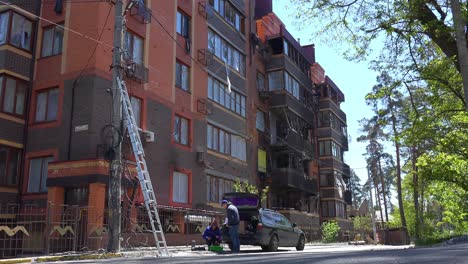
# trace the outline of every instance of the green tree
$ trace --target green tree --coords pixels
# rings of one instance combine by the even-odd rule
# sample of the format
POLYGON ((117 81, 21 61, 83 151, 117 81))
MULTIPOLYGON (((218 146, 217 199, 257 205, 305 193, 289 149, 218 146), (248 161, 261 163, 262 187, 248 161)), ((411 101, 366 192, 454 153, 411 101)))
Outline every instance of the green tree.
MULTIPOLYGON (((375 53, 375 48, 380 49, 381 55, 377 58, 372 58, 380 65, 379 61, 385 61, 391 65, 409 63, 422 65, 422 67, 414 67, 403 72, 423 69, 425 63, 432 61, 434 54, 439 53, 451 62, 451 67, 456 69, 459 76, 465 80, 468 79, 466 68, 468 64, 465 59, 468 54, 467 40, 463 33, 463 25, 468 24, 468 11, 467 4, 456 0, 447 1, 443 0, 409 0, 405 1, 393 0, 377 0, 373 1, 359 0, 344 1, 340 0, 291 0, 295 5, 296 18, 301 21, 301 25, 312 25, 323 30, 316 32, 318 36, 328 36, 331 43, 348 43, 351 48, 347 50, 348 58, 354 60, 369 59, 369 55, 375 53), (456 18, 455 24, 450 18, 456 18), (452 9, 448 4, 452 4, 452 9), (379 43, 383 43, 382 48, 379 43)), ((465 107, 468 100, 468 81, 465 81, 465 96, 463 96, 462 84, 452 91, 465 107)))
POLYGON ((351 169, 350 182, 350 187, 352 194, 352 204, 355 209, 358 209, 361 204, 367 195, 363 191, 362 187, 360 183, 360 179, 353 169, 351 169))
POLYGON ((371 218, 368 216, 357 216, 352 219, 355 233, 357 235, 359 235, 360 239, 358 240, 363 240, 366 236, 372 234, 372 225, 371 218))

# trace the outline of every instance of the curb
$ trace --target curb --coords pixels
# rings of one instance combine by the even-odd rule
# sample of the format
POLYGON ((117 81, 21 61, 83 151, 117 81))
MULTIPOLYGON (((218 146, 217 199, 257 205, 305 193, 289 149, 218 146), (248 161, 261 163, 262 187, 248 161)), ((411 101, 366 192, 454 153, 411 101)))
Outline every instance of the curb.
POLYGON ((22 263, 30 263, 34 260, 31 258, 16 258, 14 259, 8 259, 0 260, 0 264, 5 264, 22 263))

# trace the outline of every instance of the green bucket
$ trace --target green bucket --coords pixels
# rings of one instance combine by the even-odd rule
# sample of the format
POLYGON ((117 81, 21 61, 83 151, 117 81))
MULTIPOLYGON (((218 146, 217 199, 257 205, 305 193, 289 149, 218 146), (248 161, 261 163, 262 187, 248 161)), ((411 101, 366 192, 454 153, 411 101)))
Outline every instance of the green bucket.
POLYGON ((223 251, 223 247, 222 246, 212 245, 208 247, 209 252, 210 251, 217 252, 221 252, 223 251))

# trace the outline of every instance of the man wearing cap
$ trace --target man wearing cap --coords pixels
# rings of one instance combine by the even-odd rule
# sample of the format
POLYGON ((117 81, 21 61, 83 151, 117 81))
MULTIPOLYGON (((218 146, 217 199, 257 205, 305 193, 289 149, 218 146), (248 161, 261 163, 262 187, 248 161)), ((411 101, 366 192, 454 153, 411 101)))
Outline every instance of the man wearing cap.
POLYGON ((230 239, 231 239, 232 247, 232 251, 233 253, 237 253, 240 251, 240 247, 239 234, 238 234, 240 218, 239 216, 238 209, 232 203, 227 201, 228 200, 223 200, 222 202, 222 206, 225 210, 226 208, 227 221, 226 226, 228 227, 230 239))

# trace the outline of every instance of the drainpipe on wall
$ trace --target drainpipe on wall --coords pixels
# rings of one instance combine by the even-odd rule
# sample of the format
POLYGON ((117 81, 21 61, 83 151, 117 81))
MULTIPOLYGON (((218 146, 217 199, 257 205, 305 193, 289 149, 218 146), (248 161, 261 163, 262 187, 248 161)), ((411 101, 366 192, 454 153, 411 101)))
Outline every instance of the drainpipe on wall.
MULTIPOLYGON (((23 193, 23 187, 25 175, 23 175, 25 171, 26 161, 26 149, 28 140, 29 122, 29 116, 31 108, 30 104, 32 96, 33 90, 34 73, 36 58, 36 54, 38 35, 40 21, 41 20, 37 19, 35 27, 35 31, 32 48, 32 58, 30 64, 30 70, 29 79, 30 77, 29 85, 30 89, 29 89, 25 104, 25 123, 23 131, 23 149, 20 167, 18 186, 19 191, 17 197, 18 204, 21 205, 21 197, 23 193)), ((36 1, 36 6, 35 15, 40 16, 41 4, 42 6, 42 1, 36 1)))

